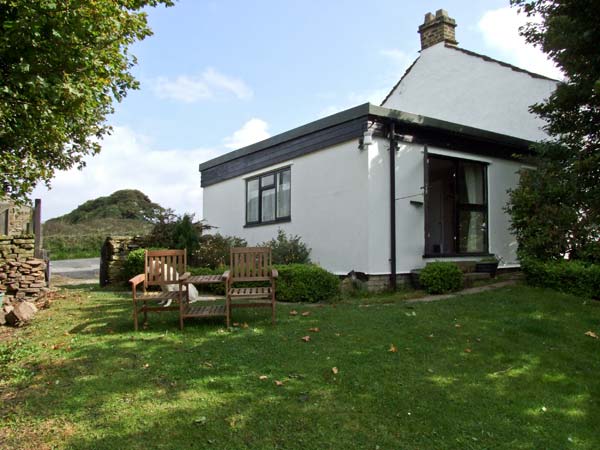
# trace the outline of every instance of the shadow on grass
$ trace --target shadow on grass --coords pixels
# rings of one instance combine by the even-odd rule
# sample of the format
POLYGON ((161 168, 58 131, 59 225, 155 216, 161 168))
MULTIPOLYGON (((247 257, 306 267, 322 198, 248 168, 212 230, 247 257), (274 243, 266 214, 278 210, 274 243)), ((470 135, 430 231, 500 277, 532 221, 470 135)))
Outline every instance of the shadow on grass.
POLYGON ((600 308, 552 292, 523 288, 515 288, 431 304, 413 305, 412 309, 390 306, 359 308, 347 305, 310 309, 311 316, 288 316, 292 306, 278 307, 278 326, 270 326, 268 310, 236 311, 235 320, 250 327, 225 331, 222 321, 189 320, 183 333, 178 330, 177 314, 152 314, 147 331, 133 333, 130 298, 105 292, 64 305, 58 312, 73 319, 59 323, 52 344, 59 346, 25 390, 20 390, 4 415, 12 423, 62 423, 67 430, 57 445, 77 449, 152 448, 451 448, 514 448, 599 447, 595 419, 600 397, 598 342, 584 337, 582 332, 599 325, 600 308), (309 343, 299 339, 310 334, 309 343), (392 343, 398 352, 388 351, 392 343))

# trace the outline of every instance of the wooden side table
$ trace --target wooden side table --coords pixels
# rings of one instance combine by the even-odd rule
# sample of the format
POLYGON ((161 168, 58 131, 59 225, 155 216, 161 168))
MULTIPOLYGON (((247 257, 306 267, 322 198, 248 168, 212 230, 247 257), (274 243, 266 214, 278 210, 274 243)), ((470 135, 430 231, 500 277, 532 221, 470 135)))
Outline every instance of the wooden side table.
MULTIPOLYGON (((226 317, 226 310, 225 305, 210 305, 190 304, 186 294, 186 299, 180 304, 180 329, 183 329, 183 323, 186 318, 198 317, 202 318, 211 317, 226 317)), ((195 285, 224 284, 224 281, 221 275, 199 275, 187 277, 183 283, 187 285, 191 284, 195 285)))

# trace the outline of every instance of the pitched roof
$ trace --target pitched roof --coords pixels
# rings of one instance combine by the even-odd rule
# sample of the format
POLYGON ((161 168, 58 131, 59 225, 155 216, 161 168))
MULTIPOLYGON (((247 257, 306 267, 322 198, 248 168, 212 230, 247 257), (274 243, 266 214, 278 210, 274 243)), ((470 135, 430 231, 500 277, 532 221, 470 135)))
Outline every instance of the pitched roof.
MULTIPOLYGON (((513 65, 490 57, 486 55, 481 54, 452 45, 444 44, 445 47, 451 49, 461 52, 468 55, 482 59, 487 62, 495 63, 514 71, 526 74, 533 78, 559 82, 558 80, 523 69, 513 65)), ((379 106, 383 106, 388 99, 410 72, 420 58, 420 56, 415 59, 415 60, 389 92, 379 106)))

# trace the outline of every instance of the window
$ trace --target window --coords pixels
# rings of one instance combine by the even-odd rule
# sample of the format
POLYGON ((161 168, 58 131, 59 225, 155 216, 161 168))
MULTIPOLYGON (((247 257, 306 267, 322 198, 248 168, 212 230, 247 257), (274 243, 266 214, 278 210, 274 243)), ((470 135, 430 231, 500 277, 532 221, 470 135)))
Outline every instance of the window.
POLYGON ((289 221, 291 217, 291 169, 287 167, 246 180, 246 225, 255 225, 289 221))
POLYGON ((455 255, 484 254, 488 252, 488 215, 486 182, 487 170, 487 165, 482 163, 445 157, 429 155, 427 164, 428 182, 426 204, 425 255, 455 255))

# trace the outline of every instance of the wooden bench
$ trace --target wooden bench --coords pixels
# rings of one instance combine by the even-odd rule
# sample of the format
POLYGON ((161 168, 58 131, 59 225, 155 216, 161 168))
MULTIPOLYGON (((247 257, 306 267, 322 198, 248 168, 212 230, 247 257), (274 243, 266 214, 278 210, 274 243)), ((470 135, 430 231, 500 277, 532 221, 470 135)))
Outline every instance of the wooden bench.
POLYGON ((258 247, 230 248, 230 270, 223 275, 226 285, 226 315, 227 327, 230 327, 232 309, 242 307, 272 307, 272 323, 275 324, 275 280, 278 276, 277 270, 272 267, 271 249, 258 247), (261 287, 235 287, 235 283, 244 283, 247 282, 263 282, 268 285, 261 287))

